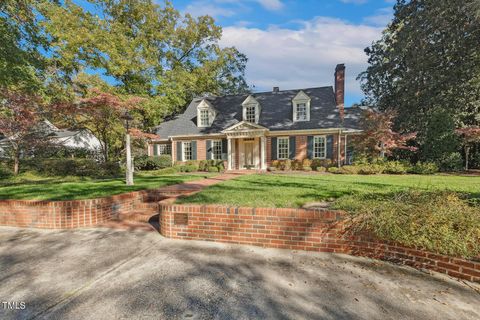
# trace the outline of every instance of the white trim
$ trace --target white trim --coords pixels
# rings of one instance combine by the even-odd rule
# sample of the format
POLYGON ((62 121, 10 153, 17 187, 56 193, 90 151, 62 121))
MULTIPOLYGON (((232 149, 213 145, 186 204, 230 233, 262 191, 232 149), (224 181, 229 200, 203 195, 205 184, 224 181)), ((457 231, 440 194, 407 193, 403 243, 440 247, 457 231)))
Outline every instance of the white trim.
POLYGON ((301 91, 292 99, 293 115, 293 122, 301 122, 310 121, 310 106, 311 98, 306 94, 302 91, 301 91), (305 104, 306 110, 306 119, 297 120, 297 113, 298 105, 301 104, 305 104))
POLYGON ((231 138, 227 138, 227 143, 228 141, 227 148, 228 149, 227 152, 228 152, 227 165, 228 170, 232 170, 232 165, 233 159, 232 154, 233 156, 232 147, 232 140, 231 138))
POLYGON ((204 98, 197 106, 197 127, 203 128, 204 127, 210 127, 212 124, 216 116, 216 112, 212 105, 207 101, 204 98), (208 110, 208 117, 209 115, 208 125, 203 125, 201 122, 201 111, 205 111, 203 110, 208 110))
POLYGON ((313 136, 312 147, 312 159, 326 159, 327 157, 327 136, 323 135, 315 135, 317 136, 313 136), (315 138, 323 138, 324 140, 324 157, 315 157, 315 138))
MULTIPOLYGON (((255 108, 255 124, 258 124, 261 111, 261 107, 258 101, 251 95, 249 95, 242 103, 242 120, 246 122, 248 122, 249 121, 246 121, 246 108, 250 106, 254 106, 255 108)), ((249 123, 253 123, 251 122, 249 122, 249 123)))
POLYGON ((191 157, 193 158, 192 141, 182 141, 181 145, 182 151, 182 160, 183 162, 187 161, 191 161, 193 159, 189 159, 187 160, 185 156, 185 146, 184 148, 185 143, 190 143, 190 147, 191 157))
POLYGON ((280 160, 285 160, 289 159, 290 151, 290 138, 287 136, 283 136, 281 137, 277 137, 277 142, 276 140, 277 145, 276 147, 277 155, 277 159, 280 160), (287 141, 287 157, 285 158, 281 158, 279 155, 279 145, 280 139, 286 139, 287 141))

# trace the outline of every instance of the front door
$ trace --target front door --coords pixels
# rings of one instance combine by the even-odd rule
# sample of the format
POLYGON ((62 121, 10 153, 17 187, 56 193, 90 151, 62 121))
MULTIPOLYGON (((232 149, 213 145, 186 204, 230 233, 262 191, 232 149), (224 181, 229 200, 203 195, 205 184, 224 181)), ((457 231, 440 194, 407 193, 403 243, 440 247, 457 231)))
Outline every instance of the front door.
POLYGON ((244 165, 247 169, 248 168, 254 167, 254 145, 253 141, 249 141, 244 143, 244 165))

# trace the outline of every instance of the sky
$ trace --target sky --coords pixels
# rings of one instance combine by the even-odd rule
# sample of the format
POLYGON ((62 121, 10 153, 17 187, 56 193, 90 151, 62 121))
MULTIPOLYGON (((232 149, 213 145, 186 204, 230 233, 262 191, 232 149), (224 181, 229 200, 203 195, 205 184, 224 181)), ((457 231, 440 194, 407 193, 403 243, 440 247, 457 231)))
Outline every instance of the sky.
POLYGON ((248 57, 246 74, 248 85, 255 85, 254 91, 267 91, 278 85, 282 89, 294 89, 334 85, 334 68, 339 63, 346 63, 346 106, 361 102, 363 95, 356 77, 367 68, 367 57, 363 50, 380 37, 381 33, 393 16, 393 7, 395 0, 223 0, 172 0, 174 7, 181 12, 198 16, 207 14, 215 18, 217 24, 223 27, 223 33, 220 45, 225 46, 234 46, 248 57))

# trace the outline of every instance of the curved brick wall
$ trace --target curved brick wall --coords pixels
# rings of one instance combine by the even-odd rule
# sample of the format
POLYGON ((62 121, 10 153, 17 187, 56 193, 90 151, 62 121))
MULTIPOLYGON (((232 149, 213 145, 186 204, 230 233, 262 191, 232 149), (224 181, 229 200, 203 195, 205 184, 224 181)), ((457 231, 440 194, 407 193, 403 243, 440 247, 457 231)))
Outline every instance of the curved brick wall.
POLYGON ((423 268, 432 270, 470 281, 480 282, 480 261, 473 261, 441 255, 391 243, 380 242, 367 235, 351 235, 347 230, 347 221, 343 213, 338 211, 305 210, 301 209, 247 208, 238 208, 222 206, 182 205, 171 204, 172 200, 160 201, 160 233, 166 237, 179 239, 202 240, 246 244, 267 247, 341 253, 377 258, 409 265, 418 268, 423 268))
POLYGON ((157 190, 144 190, 140 191, 122 194, 103 198, 84 200, 60 201, 11 200, 0 200, 0 225, 7 226, 52 229, 60 229, 86 227, 98 225, 115 218, 122 212, 128 212, 135 209, 136 206, 144 202, 158 201, 163 199, 167 196, 157 190))

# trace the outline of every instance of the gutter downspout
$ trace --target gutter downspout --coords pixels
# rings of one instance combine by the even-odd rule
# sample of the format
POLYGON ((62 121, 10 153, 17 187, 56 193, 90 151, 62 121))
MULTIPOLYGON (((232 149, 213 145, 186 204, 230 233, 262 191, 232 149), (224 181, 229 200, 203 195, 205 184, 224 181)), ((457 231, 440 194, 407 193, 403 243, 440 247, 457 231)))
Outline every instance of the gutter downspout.
POLYGON ((344 154, 344 165, 345 165, 349 164, 347 162, 347 138, 348 134, 346 132, 345 134, 345 139, 344 154))

